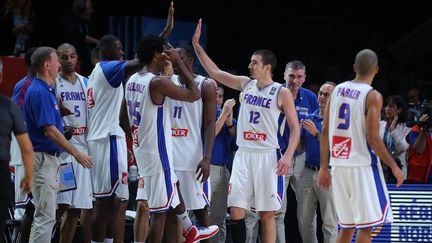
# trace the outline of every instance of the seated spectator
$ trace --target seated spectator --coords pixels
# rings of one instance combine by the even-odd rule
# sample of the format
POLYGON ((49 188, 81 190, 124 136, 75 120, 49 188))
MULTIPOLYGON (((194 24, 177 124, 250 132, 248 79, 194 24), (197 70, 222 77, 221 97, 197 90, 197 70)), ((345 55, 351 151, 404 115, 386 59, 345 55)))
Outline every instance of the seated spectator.
POLYGON ((13 55, 17 56, 24 55, 27 47, 26 45, 29 38, 29 34, 33 31, 32 21, 33 15, 31 8, 31 0, 8 0, 5 5, 4 9, 2 11, 0 21, 0 29, 2 30, 2 34, 0 40, 0 55, 13 55))
MULTIPOLYGON (((391 95, 386 98, 384 110, 384 119, 380 121, 380 137, 382 137, 387 148, 390 153, 395 159, 395 161, 399 161, 404 175, 404 179, 408 178, 407 177, 407 172, 406 153, 408 149, 409 145, 404 138, 409 134, 411 128, 407 128, 405 124, 406 120, 406 105, 402 97, 398 95, 391 95)), ((387 183, 396 183, 395 179, 391 171, 387 166, 383 164, 383 170, 385 178, 387 183)))
POLYGON ((419 124, 414 126, 408 136, 410 147, 408 153, 408 175, 407 180, 411 183, 432 183, 432 176, 431 172, 432 162, 432 125, 431 127, 429 119, 431 119, 427 114, 423 114, 419 120, 419 124))

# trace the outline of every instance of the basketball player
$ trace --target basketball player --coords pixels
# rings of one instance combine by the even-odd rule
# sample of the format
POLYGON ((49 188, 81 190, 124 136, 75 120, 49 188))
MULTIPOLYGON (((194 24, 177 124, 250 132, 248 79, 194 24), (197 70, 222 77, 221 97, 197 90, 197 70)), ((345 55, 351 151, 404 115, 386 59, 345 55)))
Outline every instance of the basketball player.
POLYGON ((393 217, 388 194, 379 158, 390 168, 397 179, 397 187, 403 183, 403 173, 387 150, 379 133, 379 122, 382 106, 382 95, 371 87, 372 81, 378 70, 378 56, 371 50, 365 49, 356 54, 353 68, 356 74, 355 80, 347 81, 336 86, 327 104, 324 116, 324 124, 320 146, 320 159, 319 186, 328 189, 331 183, 334 196, 334 201, 340 227, 338 238, 338 243, 351 242, 353 234, 357 228, 356 242, 371 242, 371 228, 384 223, 392 222, 393 217), (332 169, 332 183, 329 168, 329 151, 330 153, 330 165, 332 169))
MULTIPOLYGON (((209 182, 207 181, 210 173, 210 163, 215 136, 216 104, 216 82, 201 75, 193 74, 194 52, 193 48, 188 45, 181 45, 176 48, 179 55, 186 67, 193 76, 196 85, 200 91, 201 97, 199 100, 192 102, 170 99, 171 123, 173 150, 173 167, 179 181, 179 188, 187 210, 193 211, 200 225, 205 226, 210 226, 210 220, 207 209, 210 204, 210 197, 211 191, 209 182), (184 149, 186 148, 193 148, 192 150, 184 149)), ((185 82, 180 76, 175 75, 170 78, 177 86, 184 86, 185 82)), ((174 214, 170 222, 177 222, 174 214)))
MULTIPOLYGON (((87 138, 89 151, 95 161, 95 165, 92 171, 93 185, 93 189, 96 200, 93 211, 92 236, 94 242, 103 242, 107 229, 114 231, 116 216, 121 200, 129 199, 129 194, 127 184, 127 150, 125 137, 125 133, 120 126, 120 112, 122 105, 124 92, 123 85, 128 77, 143 68, 137 58, 130 61, 123 61, 123 56, 122 43, 117 37, 110 35, 106 35, 100 39, 98 46, 101 61, 97 63, 90 77, 87 92, 88 97, 87 100, 89 123, 89 129, 87 138)), ((174 9, 172 1, 168 13, 167 23, 164 29, 160 35, 166 37, 171 31, 173 27, 173 22, 174 9)))
POLYGON ((260 214, 262 225, 263 242, 274 243, 276 239, 275 211, 281 208, 284 187, 283 176, 287 174, 292 162, 293 153, 299 140, 299 126, 292 96, 288 89, 272 80, 272 72, 276 65, 276 57, 270 50, 258 50, 253 53, 249 66, 251 77, 234 75, 221 70, 217 66, 209 57, 199 43, 202 22, 200 18, 192 40, 193 45, 200 61, 210 77, 231 88, 242 91, 241 103, 237 126, 237 144, 239 148, 235 155, 229 187, 228 204, 230 208, 232 223, 233 242, 239 242, 244 243, 246 233, 244 219, 246 210, 253 208, 260 214), (279 150, 280 146, 278 133, 281 121, 278 125, 279 117, 284 113, 290 128, 290 143, 283 157, 279 150))
MULTIPOLYGON (((171 126, 169 106, 171 98, 179 100, 192 102, 200 98, 199 90, 193 79, 192 75, 187 69, 174 49, 164 50, 165 39, 159 36, 147 35, 141 41, 138 48, 137 57, 144 66, 142 70, 132 76, 127 83, 125 96, 128 107, 130 123, 133 136, 133 147, 137 160, 140 178, 137 194, 137 201, 147 201, 152 217, 149 235, 149 242, 161 242, 163 234, 167 211, 173 208, 183 226, 185 242, 196 242, 213 236, 218 230, 217 226, 203 227, 197 227, 193 225, 187 214, 184 204, 176 188, 177 178, 172 166, 172 147, 171 126), (163 71, 165 62, 168 58, 177 70, 181 79, 185 81, 185 86, 175 85, 167 76, 155 76, 163 71)), ((142 242, 146 239, 135 239, 135 241, 142 242)))
MULTIPOLYGON (((57 52, 61 68, 56 80, 56 97, 60 100, 64 107, 73 113, 62 118, 64 126, 69 126, 73 127, 73 135, 69 142, 80 150, 80 151, 88 152, 86 139, 87 129, 87 118, 86 95, 87 85, 88 79, 75 72, 78 56, 75 47, 67 43, 59 45, 57 52)), ((93 207, 92 203, 93 193, 90 175, 90 171, 77 162, 71 155, 64 152, 60 158, 62 163, 72 163, 77 186, 75 190, 58 193, 58 214, 60 218, 67 209, 67 212, 61 224, 60 231, 60 242, 72 242, 75 232, 78 219, 82 209, 90 209, 93 207)), ((90 241, 90 222, 86 222, 82 219, 80 222, 82 232, 88 238, 86 242, 90 241)))

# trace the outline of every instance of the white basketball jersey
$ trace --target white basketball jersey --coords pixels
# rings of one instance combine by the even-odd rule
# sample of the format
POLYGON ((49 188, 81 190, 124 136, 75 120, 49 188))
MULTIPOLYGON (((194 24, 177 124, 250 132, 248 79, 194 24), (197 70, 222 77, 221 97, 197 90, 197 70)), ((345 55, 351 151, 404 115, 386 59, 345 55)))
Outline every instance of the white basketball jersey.
POLYGON ((367 142, 366 131, 366 109, 365 109, 367 94, 372 90, 371 86, 365 83, 359 83, 351 81, 347 81, 336 86, 332 93, 329 112, 329 140, 331 156, 330 157, 330 166, 362 166, 371 164, 372 159, 376 160, 376 155, 369 146, 367 142))
POLYGON ((280 136, 278 132, 280 128, 279 118, 282 112, 278 105, 278 98, 279 92, 282 86, 281 84, 274 82, 270 84, 262 89, 259 89, 257 85, 257 80, 250 80, 244 87, 240 99, 241 106, 240 107, 239 118, 237 124, 237 145, 241 148, 246 148, 256 150, 280 149, 279 140, 280 136))
MULTIPOLYGON (((202 129, 203 105, 201 97, 199 100, 192 102, 184 101, 180 101, 172 99, 170 101, 170 111, 173 148, 173 158, 175 158, 173 162, 174 168, 175 170, 190 171, 195 171, 198 163, 202 159, 203 155, 202 129)), ((200 91, 203 83, 206 78, 198 74, 194 79, 200 91)), ((179 76, 173 75, 171 79, 177 86, 183 86, 179 80, 179 76)))
MULTIPOLYGON (((88 122, 88 131, 87 140, 89 141, 104 138, 109 135, 113 135, 123 137, 125 135, 119 124, 120 123, 119 118, 120 110, 124 92, 122 82, 117 87, 113 87, 109 82, 119 76, 106 77, 106 74, 114 75, 109 70, 102 67, 102 63, 115 64, 121 64, 125 62, 113 61, 110 62, 101 62, 97 63, 90 76, 87 91, 88 122)), ((124 74, 124 70, 120 70, 118 71, 124 74)))
POLYGON ((133 149, 139 168, 140 176, 150 176, 161 172, 168 169, 172 169, 172 149, 171 127, 169 107, 170 99, 166 96, 163 105, 155 105, 151 99, 149 87, 152 79, 156 76, 148 71, 144 73, 136 73, 130 77, 126 85, 126 91, 125 96, 128 108, 129 120, 131 126, 131 130, 133 138, 133 149))
POLYGON ((87 145, 86 139, 87 129, 87 117, 86 94, 85 96, 86 88, 84 85, 83 77, 79 74, 75 74, 77 78, 74 83, 72 83, 59 74, 56 79, 56 95, 58 99, 62 101, 63 105, 72 112, 75 113, 70 115, 65 116, 62 118, 64 126, 70 126, 74 127, 73 135, 70 141, 72 143, 81 145, 86 147, 87 145))

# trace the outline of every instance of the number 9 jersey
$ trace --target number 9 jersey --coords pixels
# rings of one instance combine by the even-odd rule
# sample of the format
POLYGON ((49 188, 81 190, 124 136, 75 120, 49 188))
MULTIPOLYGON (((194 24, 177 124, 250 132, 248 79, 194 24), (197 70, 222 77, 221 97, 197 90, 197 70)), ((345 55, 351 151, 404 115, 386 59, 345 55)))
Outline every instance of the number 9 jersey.
POLYGON ((366 100, 368 93, 372 90, 371 86, 365 83, 356 83, 351 81, 347 81, 336 86, 332 94, 329 106, 329 140, 331 156, 330 157, 330 166, 358 166, 371 165, 372 161, 376 161, 376 156, 367 142, 366 129, 366 100))

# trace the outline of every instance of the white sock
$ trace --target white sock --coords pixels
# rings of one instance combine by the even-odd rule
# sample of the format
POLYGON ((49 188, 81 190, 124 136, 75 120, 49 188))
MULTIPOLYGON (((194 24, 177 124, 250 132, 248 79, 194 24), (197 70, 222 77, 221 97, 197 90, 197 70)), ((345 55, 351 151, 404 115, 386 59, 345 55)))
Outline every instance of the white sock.
POLYGON ((103 243, 105 242, 100 242, 91 240, 91 243, 103 243))
POLYGON ((185 212, 181 214, 177 214, 177 217, 180 221, 183 227, 183 230, 184 228, 186 232, 188 230, 192 227, 192 223, 187 213, 187 211, 185 211, 185 212))
POLYGON ((112 238, 109 239, 105 238, 104 241, 104 243, 113 243, 114 239, 112 238))

